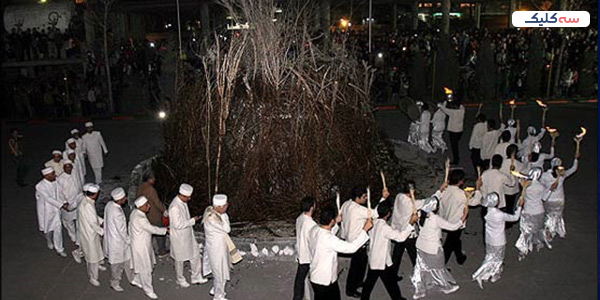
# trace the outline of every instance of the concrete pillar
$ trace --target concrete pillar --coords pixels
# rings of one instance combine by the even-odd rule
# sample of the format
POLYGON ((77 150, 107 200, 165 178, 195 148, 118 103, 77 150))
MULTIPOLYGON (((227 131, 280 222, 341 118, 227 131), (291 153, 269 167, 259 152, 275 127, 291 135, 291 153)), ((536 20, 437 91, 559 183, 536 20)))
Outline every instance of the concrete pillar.
POLYGON ((512 14, 515 10, 516 12, 517 5, 517 1, 515 0, 510 0, 508 15, 508 28, 514 28, 514 26, 512 24, 512 14))
POLYGON ((481 9, 482 3, 478 2, 475 5, 475 24, 476 28, 480 29, 481 19, 481 9))
POLYGON ((412 28, 413 30, 417 30, 418 28, 418 24, 419 20, 418 17, 419 9, 418 7, 419 1, 414 1, 412 4, 411 8, 412 10, 412 19, 413 23, 412 24, 412 28))
POLYGON ((210 23, 209 5, 208 1, 202 1, 201 6, 201 14, 200 16, 201 20, 202 36, 204 39, 209 38, 211 30, 210 23))
POLYGON ((393 32, 395 33, 397 30, 397 24, 398 14, 397 5, 395 2, 392 6, 392 24, 393 32))
MULTIPOLYGON (((449 34, 449 16, 451 4, 451 0, 442 0, 442 29, 443 33, 448 34, 449 34)), ((515 0, 510 0, 513 1, 515 0)))

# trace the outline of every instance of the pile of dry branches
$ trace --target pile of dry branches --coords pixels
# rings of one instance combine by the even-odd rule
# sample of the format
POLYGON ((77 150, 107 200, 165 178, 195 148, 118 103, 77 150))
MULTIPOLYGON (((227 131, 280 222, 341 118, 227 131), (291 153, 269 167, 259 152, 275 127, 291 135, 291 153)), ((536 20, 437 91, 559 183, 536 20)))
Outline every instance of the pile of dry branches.
POLYGON ((171 196, 181 182, 187 182, 195 187, 195 201, 190 202, 191 209, 197 212, 210 203, 213 193, 226 193, 230 199, 230 212, 237 220, 256 221, 288 218, 296 214, 302 197, 312 195, 320 201, 332 201, 336 185, 343 194, 355 185, 371 184, 373 192, 382 189, 378 171, 384 169, 390 186, 401 179, 401 171, 396 168, 397 162, 379 135, 369 102, 373 72, 369 66, 360 62, 342 46, 332 45, 326 53, 312 41, 310 24, 313 11, 310 3, 289 1, 289 7, 274 21, 275 2, 270 0, 222 0, 222 4, 239 23, 249 22, 250 29, 241 31, 227 40, 215 37, 215 41, 202 56, 202 69, 194 76, 189 74, 181 75, 177 101, 172 106, 169 118, 165 125, 165 146, 163 155, 155 166, 159 191, 171 196))

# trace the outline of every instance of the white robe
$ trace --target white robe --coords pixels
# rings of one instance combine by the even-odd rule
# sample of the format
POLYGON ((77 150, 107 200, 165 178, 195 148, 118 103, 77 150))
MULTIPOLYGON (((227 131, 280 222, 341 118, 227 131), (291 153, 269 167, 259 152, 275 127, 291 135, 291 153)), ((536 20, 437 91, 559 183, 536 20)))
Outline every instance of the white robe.
POLYGON ((45 167, 48 167, 53 168, 54 172, 55 172, 56 176, 60 176, 63 172, 64 171, 63 166, 63 160, 61 159, 58 163, 51 159, 44 164, 45 167))
POLYGON ((105 225, 104 223, 105 232, 103 240, 103 248, 105 256, 108 258, 108 262, 112 265, 126 262, 131 259, 130 239, 127 230, 126 218, 122 208, 112 200, 105 206, 105 225))
POLYGON ((203 263, 204 268, 203 269, 205 276, 212 272, 215 277, 218 277, 225 281, 230 280, 230 269, 232 266, 230 259, 229 250, 226 241, 226 237, 231 230, 230 225, 229 218, 227 214, 220 215, 212 210, 212 207, 207 207, 203 217, 203 221, 205 234, 205 248, 208 259, 205 259, 203 263))
MULTIPOLYGON (((75 155, 75 160, 72 161, 73 168, 72 175, 74 175, 77 179, 81 187, 85 184, 85 162, 83 158, 83 155, 80 156, 78 152, 76 151, 75 155)), ((67 153, 70 149, 69 147, 67 150, 63 151, 63 160, 65 160, 69 159, 67 153)))
POLYGON ((108 150, 102 137, 101 133, 98 131, 93 131, 92 133, 88 133, 84 134, 82 138, 85 146, 85 151, 87 154, 88 160, 93 168, 103 168, 103 153, 107 155, 108 150))
POLYGON ((67 220, 77 220, 77 208, 82 198, 80 196, 82 193, 82 188, 79 184, 78 180, 74 175, 65 172, 57 178, 58 190, 59 199, 64 203, 65 202, 69 204, 69 211, 61 209, 61 215, 62 219, 67 220))
POLYGON ((43 178, 36 186, 36 191, 35 195, 36 199, 36 204, 38 219, 39 230, 47 233, 61 227, 60 212, 61 208, 64 202, 60 201, 58 193, 58 186, 56 181, 51 182, 43 178))
POLYGON ((187 261, 199 255, 199 247, 196 241, 193 227, 195 223, 195 219, 190 217, 189 209, 187 203, 184 203, 177 195, 172 201, 168 209, 170 228, 170 256, 177 261, 187 261))
POLYGON ((134 209, 130 216, 130 221, 128 226, 131 243, 132 262, 135 273, 151 273, 156 260, 152 246, 152 234, 159 235, 166 235, 167 229, 151 225, 145 213, 138 209, 134 209))
POLYGON ((104 259, 100 237, 105 233, 101 226, 103 219, 98 216, 95 208, 94 201, 88 197, 85 197, 80 204, 77 211, 78 212, 77 223, 77 241, 83 251, 86 262, 91 263, 98 263, 104 259))
MULTIPOLYGON (((85 154, 86 156, 85 148, 85 144, 82 138, 75 139, 74 137, 73 137, 76 141, 76 147, 74 150, 76 154, 76 158, 80 161, 85 162, 85 154)), ((66 152, 70 149, 72 149, 67 145, 69 144, 65 142, 65 150, 63 153, 63 159, 67 159, 68 158, 66 154, 66 152)), ((86 173, 85 164, 83 164, 83 178, 85 178, 86 173)))

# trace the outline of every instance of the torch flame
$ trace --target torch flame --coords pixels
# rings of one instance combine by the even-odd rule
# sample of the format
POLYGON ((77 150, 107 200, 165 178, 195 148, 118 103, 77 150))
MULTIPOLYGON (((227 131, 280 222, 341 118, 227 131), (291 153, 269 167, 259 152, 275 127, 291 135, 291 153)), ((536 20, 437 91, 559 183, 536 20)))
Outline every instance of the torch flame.
POLYGON ((463 190, 466 192, 471 192, 475 191, 475 188, 471 187, 467 187, 463 190))
POLYGON ((542 102, 542 101, 538 99, 537 101, 536 99, 536 103, 541 107, 545 108, 548 106, 542 102))
POLYGON ((509 101, 509 105, 515 105, 516 103, 515 99, 513 99, 509 101))
POLYGON ((583 137, 587 132, 586 128, 582 127, 580 127, 581 129, 581 133, 576 136, 579 139, 583 138, 583 137))
POLYGON ((553 133, 557 131, 558 130, 550 127, 546 127, 546 129, 549 133, 553 133))
POLYGON ((515 171, 511 171, 511 174, 516 177, 519 178, 524 178, 524 179, 528 178, 528 177, 524 175, 519 172, 515 171))
POLYGON ((446 87, 444 87, 444 93, 447 94, 453 94, 453 90, 450 89, 446 87))

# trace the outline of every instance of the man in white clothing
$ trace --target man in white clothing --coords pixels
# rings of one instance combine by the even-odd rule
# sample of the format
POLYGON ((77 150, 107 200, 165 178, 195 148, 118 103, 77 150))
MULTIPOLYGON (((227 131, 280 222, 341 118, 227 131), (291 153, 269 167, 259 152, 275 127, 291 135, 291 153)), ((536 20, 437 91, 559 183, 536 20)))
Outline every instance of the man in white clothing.
POLYGON ((60 214, 61 209, 65 209, 68 208, 68 203, 62 201, 59 196, 55 173, 52 167, 47 167, 41 171, 44 177, 36 186, 36 194, 35 192, 39 229, 40 231, 44 232, 47 241, 47 245, 50 250, 55 249, 60 256, 65 257, 68 255, 64 252, 60 214))
MULTIPOLYGON (((514 166, 514 171, 521 172, 525 172, 526 166, 520 161, 516 158, 514 160, 510 158, 516 156, 518 151, 518 146, 514 144, 510 144, 506 149, 505 158, 502 163, 500 170, 501 172, 510 177, 513 177, 511 173, 511 166, 514 166)), ((520 191, 518 184, 513 186, 505 186, 504 190, 506 206, 506 213, 513 214, 516 208, 516 201, 520 191)), ((507 228, 511 227, 513 223, 508 223, 507 228)))
POLYGON ((85 146, 85 151, 87 155, 88 160, 94 172, 96 184, 100 184, 102 180, 103 156, 108 154, 108 150, 101 134, 99 131, 94 131, 92 122, 85 123, 87 133, 83 135, 82 139, 83 139, 85 146))
POLYGON ((537 131, 535 127, 531 126, 529 126, 527 130, 528 135, 522 142, 519 149, 518 156, 522 158, 528 155, 531 151, 532 146, 537 142, 538 142, 542 139, 545 134, 546 130, 545 128, 541 128, 539 134, 537 134, 537 131))
POLYGON ((54 150, 52 153, 52 158, 43 165, 46 167, 52 167, 57 177, 61 175, 63 171, 63 167, 62 152, 58 150, 54 150))
POLYGON ((119 187, 110 192, 112 200, 106 205, 104 214, 105 218, 105 232, 103 241, 104 253, 107 258, 111 266, 111 288, 118 292, 124 291, 120 284, 123 271, 124 271, 130 284, 134 279, 134 274, 131 265, 131 250, 130 246, 131 242, 127 230, 126 218, 122 208, 128 199, 123 188, 119 187))
POLYGON ((416 217, 410 220, 410 224, 402 231, 395 230, 386 222, 390 219, 392 212, 393 204, 388 201, 384 201, 378 205, 377 210, 380 217, 374 221, 373 229, 370 233, 371 241, 369 247, 369 266, 361 297, 361 300, 368 300, 378 278, 381 278, 388 293, 391 299, 403 299, 397 280, 397 271, 393 268, 393 264, 391 254, 391 241, 402 242, 408 238, 413 232, 413 224, 417 221, 416 217))
POLYGON ((506 130, 505 130, 501 133, 500 138, 500 143, 498 143, 495 147, 492 155, 496 155, 496 154, 500 155, 504 158, 508 158, 506 156, 506 150, 509 145, 512 144, 510 140, 511 139, 511 135, 510 131, 506 130))
POLYGON ((504 131, 505 125, 501 124, 500 128, 496 129, 496 124, 494 120, 487 120, 488 127, 488 131, 483 135, 481 153, 482 165, 482 169, 484 170, 488 169, 490 165, 490 161, 493 155, 495 149, 499 142, 499 138, 502 132, 504 131))
POLYGON ((80 159, 77 156, 76 151, 75 151, 71 149, 65 151, 65 152, 67 159, 71 161, 73 166, 73 171, 72 175, 78 183, 79 186, 83 186, 85 181, 85 175, 83 170, 84 166, 84 161, 80 159))
MULTIPOLYGON (((482 185, 481 194, 486 195, 495 192, 499 195, 499 202, 497 206, 501 211, 506 211, 506 204, 505 195, 504 191, 506 187, 512 187, 517 186, 518 182, 514 176, 509 176, 500 171, 504 159, 499 155, 494 155, 492 158, 492 168, 483 172, 481 180, 482 180, 482 185)), ((509 167, 510 171, 514 170, 514 167, 509 167)))
POLYGON ((306 279, 310 270, 310 264, 311 258, 309 246, 309 232, 312 227, 316 226, 316 222, 313 220, 313 216, 316 206, 316 202, 313 197, 307 196, 301 200, 301 213, 296 220, 296 246, 298 267, 295 278, 294 285, 294 291, 293 300, 303 300, 305 297, 310 299, 310 290, 308 287, 306 279))
POLYGON ((176 282, 181 287, 186 288, 190 286, 183 274, 184 262, 189 260, 191 269, 191 283, 196 285, 208 282, 202 275, 202 264, 199 245, 196 240, 193 227, 200 218, 199 216, 190 217, 188 205, 193 191, 193 187, 185 183, 180 186, 178 195, 174 198, 169 206, 168 211, 170 230, 170 253, 175 262, 176 282))
POLYGON ((469 148, 471 152, 471 159, 473 166, 473 170, 476 171, 478 167, 482 167, 482 163, 481 152, 483 141, 483 137, 487 131, 488 127, 485 115, 481 113, 477 115, 477 122, 474 126, 471 135, 469 143, 469 148))
POLYGON ((438 104, 438 106, 449 118, 447 129, 449 135, 452 152, 452 165, 458 165, 460 156, 459 155, 459 142, 463 132, 464 123, 465 107, 456 99, 450 102, 447 101, 442 104, 438 104))
MULTIPOLYGON (((78 155, 83 161, 86 154, 85 153, 85 147, 84 142, 80 135, 80 133, 78 129, 72 129, 70 133, 72 134, 71 138, 75 140, 77 146, 73 149, 76 149, 78 155)), ((65 144, 65 149, 71 148, 70 147, 68 142, 66 143, 65 144)))
POLYGON ((99 197, 100 187, 96 184, 88 186, 85 196, 78 208, 77 227, 77 241, 80 245, 86 261, 89 281, 93 286, 100 286, 98 279, 98 270, 106 270, 106 268, 100 265, 104 258, 101 242, 101 236, 105 235, 102 227, 103 219, 97 215, 95 207, 95 202, 99 197))
MULTIPOLYGON (((353 187, 351 194, 352 200, 345 201, 341 208, 341 213, 344 219, 342 223, 342 230, 341 237, 351 243, 360 235, 363 224, 369 217, 369 213, 367 207, 362 206, 367 203, 367 193, 366 189, 358 187, 353 187)), ((357 290, 363 283, 366 272, 368 260, 366 245, 355 252, 352 255, 346 286, 346 296, 358 298, 360 294, 357 290)), ((383 196, 378 203, 389 197, 389 192, 385 188, 382 192, 383 196)), ((371 210, 370 215, 371 218, 378 218, 378 214, 376 208, 371 210)))
POLYGON ((510 132, 511 136, 509 142, 513 144, 516 144, 521 141, 519 137, 517 137, 517 131, 516 122, 514 119, 510 119, 508 120, 507 121, 507 125, 506 130, 508 130, 510 132))
MULTIPOLYGON (((440 196, 438 215, 450 223, 456 223, 463 220, 462 219, 467 202, 467 199, 464 191, 461 187, 465 184, 465 172, 461 169, 455 169, 450 172, 447 187, 440 196)), ((460 266, 466 261, 467 257, 462 250, 462 246, 461 235, 465 227, 462 227, 456 230, 448 231, 443 247, 446 264, 449 260, 453 252, 457 262, 460 266)))
POLYGON ((341 300, 338 282, 338 262, 337 257, 338 253, 354 253, 366 243, 369 239, 367 232, 373 227, 372 219, 368 217, 361 227, 357 237, 354 238, 352 242, 344 241, 335 236, 332 230, 336 224, 341 218, 335 208, 331 207, 326 207, 320 212, 318 226, 314 226, 310 231, 310 241, 309 245, 311 250, 310 277, 311 284, 314 292, 315 300, 341 300))
POLYGON ((135 200, 136 209, 133 210, 130 216, 130 221, 128 227, 131 242, 132 262, 135 274, 135 278, 131 283, 136 286, 143 289, 146 295, 153 300, 159 298, 154 292, 152 284, 152 276, 153 268, 156 263, 156 259, 154 253, 151 242, 152 234, 164 235, 168 232, 168 228, 162 228, 151 225, 146 215, 150 209, 150 205, 146 197, 142 196, 135 200))
POLYGON ((446 128, 446 114, 442 110, 438 108, 433 115, 431 120, 432 126, 431 140, 431 144, 434 149, 438 149, 442 152, 445 152, 447 149, 446 143, 444 141, 443 137, 443 133, 446 128))
POLYGON ((79 204, 82 188, 79 184, 79 181, 72 175, 73 169, 73 163, 69 160, 64 161, 64 172, 57 178, 59 197, 63 203, 68 203, 68 207, 65 209, 61 209, 61 215, 62 225, 65 227, 72 242, 76 243, 77 239, 76 224, 77 216, 77 212, 76 210, 79 204))
POLYGON ((203 215, 203 222, 205 234, 205 250, 208 257, 208 262, 204 262, 205 275, 212 271, 214 277, 213 286, 210 294, 214 295, 214 300, 226 300, 225 295, 225 288, 226 282, 230 280, 230 269, 232 266, 229 249, 227 242, 229 232, 231 231, 229 218, 226 212, 228 207, 227 196, 223 194, 217 194, 213 196, 212 205, 207 207, 203 215))

